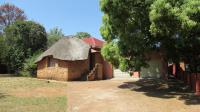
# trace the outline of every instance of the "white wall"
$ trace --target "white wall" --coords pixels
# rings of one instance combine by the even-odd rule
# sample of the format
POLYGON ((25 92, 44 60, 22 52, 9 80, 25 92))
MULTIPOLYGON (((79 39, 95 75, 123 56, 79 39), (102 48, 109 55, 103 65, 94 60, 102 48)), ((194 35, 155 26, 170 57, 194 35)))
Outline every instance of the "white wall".
POLYGON ((142 68, 140 74, 142 79, 143 78, 149 78, 147 77, 154 78, 161 78, 162 77, 162 73, 163 69, 162 71, 163 67, 163 64, 161 60, 151 60, 147 63, 149 64, 149 68, 142 68))

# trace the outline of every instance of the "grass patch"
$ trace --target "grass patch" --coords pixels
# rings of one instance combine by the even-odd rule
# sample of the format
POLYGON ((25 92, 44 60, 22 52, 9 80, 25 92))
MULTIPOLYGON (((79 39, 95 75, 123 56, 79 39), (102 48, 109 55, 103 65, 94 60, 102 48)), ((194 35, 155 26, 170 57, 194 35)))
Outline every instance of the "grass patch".
POLYGON ((65 96, 53 97, 18 97, 8 96, 6 97, 1 99, 0 102, 0 112, 65 112, 66 110, 66 98, 65 96))
POLYGON ((12 77, 5 77, 1 78, 0 79, 0 112, 17 112, 15 111, 24 112, 66 112, 67 104, 67 98, 65 94, 66 86, 68 86, 64 83, 54 82, 46 83, 48 82, 44 80, 40 80, 33 78, 32 78, 12 77), (24 95, 24 91, 28 93, 28 95, 24 95), (56 91, 59 90, 59 92, 53 92, 56 91))

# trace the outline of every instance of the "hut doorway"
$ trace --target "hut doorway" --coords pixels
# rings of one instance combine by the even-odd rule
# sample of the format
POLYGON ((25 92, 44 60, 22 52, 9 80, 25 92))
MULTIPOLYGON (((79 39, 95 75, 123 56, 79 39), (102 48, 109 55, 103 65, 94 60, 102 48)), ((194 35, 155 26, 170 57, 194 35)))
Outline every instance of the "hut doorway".
POLYGON ((92 70, 94 68, 95 64, 95 53, 91 53, 90 58, 90 70, 92 70))
POLYGON ((7 66, 3 64, 0 64, 0 74, 4 74, 8 73, 7 66))

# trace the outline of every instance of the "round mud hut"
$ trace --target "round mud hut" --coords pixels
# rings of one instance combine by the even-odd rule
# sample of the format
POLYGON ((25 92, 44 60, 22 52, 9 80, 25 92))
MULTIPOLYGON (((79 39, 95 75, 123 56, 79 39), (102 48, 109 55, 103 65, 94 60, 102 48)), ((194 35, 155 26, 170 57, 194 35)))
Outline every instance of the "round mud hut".
POLYGON ((37 65, 37 77, 39 78, 56 80, 60 80, 67 81, 76 80, 80 79, 83 74, 89 71, 89 62, 88 58, 90 49, 90 46, 86 43, 80 39, 72 37, 64 37, 57 42, 40 56, 38 58, 36 61, 37 65))

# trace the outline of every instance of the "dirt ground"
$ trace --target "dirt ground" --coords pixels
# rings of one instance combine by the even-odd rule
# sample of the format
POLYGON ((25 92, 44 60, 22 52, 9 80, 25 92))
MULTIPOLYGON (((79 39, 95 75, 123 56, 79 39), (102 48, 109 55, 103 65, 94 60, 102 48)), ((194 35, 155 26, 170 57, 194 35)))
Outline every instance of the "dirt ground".
POLYGON ((139 81, 121 80, 106 80, 104 81, 80 82, 68 82, 68 112, 200 112, 200 98, 194 95, 189 90, 188 92, 187 86, 183 86, 183 84, 174 81, 170 82, 164 82, 160 80, 143 80, 139 81))

